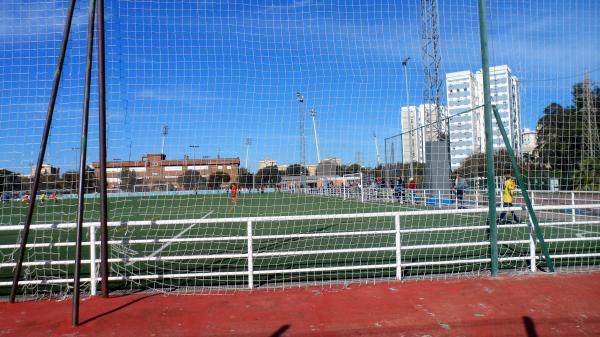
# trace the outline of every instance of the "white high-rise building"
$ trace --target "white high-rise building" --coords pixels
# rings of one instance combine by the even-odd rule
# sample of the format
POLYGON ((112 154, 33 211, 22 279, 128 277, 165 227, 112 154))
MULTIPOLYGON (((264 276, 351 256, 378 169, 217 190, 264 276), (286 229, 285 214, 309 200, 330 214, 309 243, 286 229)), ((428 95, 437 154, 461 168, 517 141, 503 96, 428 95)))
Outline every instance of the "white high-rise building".
POLYGON ((439 109, 435 109, 433 104, 422 104, 418 106, 401 107, 402 123, 402 139, 403 163, 407 163, 411 162, 411 138, 412 140, 412 161, 422 163, 426 162, 425 147, 426 142, 431 141, 432 136, 430 127, 426 126, 427 122, 427 113, 431 111, 431 123, 435 123, 438 117, 437 112, 439 111, 443 118, 446 109, 442 105, 439 109))
MULTIPOLYGON (((475 153, 485 152, 485 136, 483 104, 483 75, 481 70, 475 73, 468 70, 458 72, 448 73, 446 77, 447 95, 450 135, 451 169, 457 169, 465 158, 475 153)), ((490 86, 492 103, 498 110, 513 148, 518 155, 521 151, 521 145, 522 141, 520 115, 520 89, 518 77, 514 76, 507 65, 490 67, 490 86)), ((504 148, 504 144, 496 122, 493 117, 493 139, 494 149, 504 148)))

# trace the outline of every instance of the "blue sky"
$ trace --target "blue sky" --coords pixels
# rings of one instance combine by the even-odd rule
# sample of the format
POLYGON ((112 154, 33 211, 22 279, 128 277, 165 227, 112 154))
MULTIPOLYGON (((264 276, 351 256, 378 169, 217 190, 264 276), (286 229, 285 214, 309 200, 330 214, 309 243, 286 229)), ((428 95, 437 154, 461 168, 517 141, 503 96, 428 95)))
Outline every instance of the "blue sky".
MULTIPOLYGON (((162 125, 170 126, 165 149, 168 158, 213 156, 240 157, 244 163, 246 138, 252 138, 249 167, 254 170, 259 159, 272 158, 281 163, 299 162, 299 142, 297 90, 305 94, 306 162, 316 162, 313 132, 307 109, 316 108, 322 156, 339 156, 346 164, 354 161, 359 151, 365 166, 375 164, 374 130, 383 154, 383 139, 399 131, 399 110, 407 101, 401 60, 409 55, 412 59, 409 65, 410 103, 422 102, 423 78, 419 36, 420 24, 419 0, 395 1, 220 1, 158 0, 130 1, 107 0, 107 55, 109 159, 137 159, 146 153, 160 151, 162 125)), ((600 2, 592 0, 497 1, 488 2, 488 21, 491 65, 508 64, 521 80, 522 120, 525 127, 533 128, 544 107, 551 102, 570 104, 570 86, 583 78, 586 69, 594 80, 600 79, 600 2)), ((24 173, 36 158, 68 1, 7 1, 0 2, 0 165, 24 173)), ((85 57, 85 39, 88 1, 79 1, 76 13, 46 161, 67 170, 75 167, 81 119, 85 57)), ((478 70, 481 66, 476 0, 439 0, 442 71, 478 70)), ((97 96, 92 94, 89 161, 97 159, 97 96)), ((94 67, 93 91, 97 90, 94 67)))

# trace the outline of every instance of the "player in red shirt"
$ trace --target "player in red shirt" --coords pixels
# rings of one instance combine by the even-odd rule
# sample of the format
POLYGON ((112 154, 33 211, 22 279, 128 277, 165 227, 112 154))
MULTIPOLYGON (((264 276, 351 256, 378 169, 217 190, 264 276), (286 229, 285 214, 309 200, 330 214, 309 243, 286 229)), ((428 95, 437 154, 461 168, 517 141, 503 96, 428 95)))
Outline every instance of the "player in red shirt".
POLYGON ((236 204, 237 190, 237 186, 236 184, 232 184, 231 187, 231 195, 232 203, 235 204, 236 204))
POLYGON ((23 200, 26 205, 29 205, 30 203, 30 196, 29 192, 26 192, 24 196, 23 200))

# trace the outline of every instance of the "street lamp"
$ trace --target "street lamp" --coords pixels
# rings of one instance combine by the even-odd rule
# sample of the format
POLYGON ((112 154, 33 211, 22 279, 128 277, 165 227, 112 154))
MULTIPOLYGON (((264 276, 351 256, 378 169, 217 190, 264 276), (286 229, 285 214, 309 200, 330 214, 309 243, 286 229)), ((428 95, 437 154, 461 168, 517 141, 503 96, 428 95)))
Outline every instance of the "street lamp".
POLYGON ((79 149, 80 151, 80 147, 71 147, 71 150, 74 151, 75 155, 75 169, 77 169, 77 164, 79 155, 78 154, 79 149))
MULTIPOLYGON (((414 158, 413 145, 413 127, 412 122, 410 105, 409 86, 407 71, 407 67, 410 57, 406 57, 402 62, 403 70, 404 70, 405 82, 407 101, 407 107, 409 126, 409 157, 410 155, 409 162, 410 172, 411 178, 415 178, 414 173, 413 162, 414 158)), ((416 108, 415 106, 415 118, 417 114, 416 108)))
POLYGON ((189 148, 192 148, 193 154, 193 159, 196 159, 196 149, 200 147, 199 145, 189 145, 189 148))

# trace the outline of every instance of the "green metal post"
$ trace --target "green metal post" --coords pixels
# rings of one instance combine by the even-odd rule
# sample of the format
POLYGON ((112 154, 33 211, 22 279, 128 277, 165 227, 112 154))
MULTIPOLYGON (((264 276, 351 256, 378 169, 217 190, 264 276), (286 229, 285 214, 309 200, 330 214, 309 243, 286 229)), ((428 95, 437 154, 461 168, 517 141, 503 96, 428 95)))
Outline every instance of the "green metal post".
POLYGON ((485 7, 484 0, 478 0, 479 16, 479 26, 481 50, 484 96, 484 118, 486 145, 486 162, 489 214, 488 218, 490 228, 489 231, 490 249, 491 265, 491 275, 496 276, 498 272, 498 255, 497 238, 496 215, 495 189, 494 172, 493 149, 492 111, 491 100, 489 66, 487 40, 486 22, 485 7))
POLYGON ((548 246, 544 239, 543 233, 540 228, 538 219, 533 209, 533 206, 519 167, 513 149, 510 144, 507 134, 500 116, 495 106, 493 108, 493 112, 504 141, 505 146, 511 162, 518 184, 521 189, 523 197, 527 207, 530 218, 535 230, 536 236, 540 244, 542 252, 545 258, 548 268, 552 272, 554 272, 554 267, 553 262, 549 254, 548 246))

